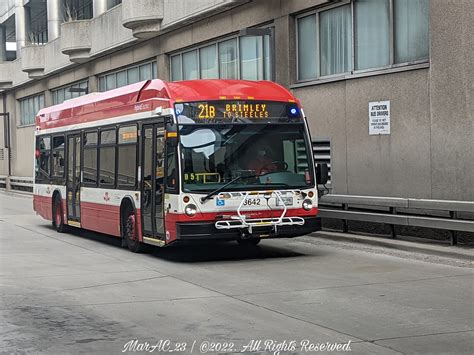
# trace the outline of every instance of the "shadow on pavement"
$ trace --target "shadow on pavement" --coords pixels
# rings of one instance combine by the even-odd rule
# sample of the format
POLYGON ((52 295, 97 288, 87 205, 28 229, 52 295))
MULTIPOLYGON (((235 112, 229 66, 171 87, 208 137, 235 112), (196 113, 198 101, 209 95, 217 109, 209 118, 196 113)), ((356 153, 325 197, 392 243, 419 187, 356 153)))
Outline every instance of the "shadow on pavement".
MULTIPOLYGON (((197 262, 246 260, 277 258, 291 258, 305 256, 309 255, 292 250, 290 247, 284 247, 267 244, 270 240, 262 240, 258 246, 244 246, 238 245, 236 241, 222 242, 203 242, 198 244, 178 245, 173 245, 163 248, 148 245, 144 254, 161 259, 169 261, 192 263, 197 262)), ((95 241, 112 246, 121 247, 121 239, 113 236, 75 228, 71 228, 67 233, 73 236, 95 241)), ((55 229, 51 226, 43 226, 50 231, 55 229)), ((288 241, 291 239, 283 239, 288 241)))

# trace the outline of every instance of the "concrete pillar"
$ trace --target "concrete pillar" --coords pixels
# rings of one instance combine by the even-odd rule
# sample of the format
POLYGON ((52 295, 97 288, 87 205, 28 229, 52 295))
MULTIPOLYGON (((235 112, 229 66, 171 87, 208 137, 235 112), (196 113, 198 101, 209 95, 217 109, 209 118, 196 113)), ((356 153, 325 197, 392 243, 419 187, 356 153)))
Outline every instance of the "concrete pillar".
POLYGON ((48 33, 48 41, 52 41, 60 36, 60 28, 62 13, 62 0, 47 0, 47 11, 48 33))
POLYGON ((295 52, 294 48, 290 48, 291 46, 290 40, 291 36, 291 31, 290 24, 291 26, 290 16, 286 16, 280 17, 274 20, 275 29, 274 32, 274 49, 272 55, 274 56, 273 60, 275 77, 274 76, 274 81, 284 86, 288 86, 291 82, 291 66, 290 64, 295 52), (284 50, 289 48, 291 50, 284 50))
POLYGON ((27 44, 27 36, 30 31, 30 12, 28 7, 23 6, 23 0, 16 0, 15 15, 15 29, 16 35, 17 53, 17 57, 21 57, 21 48, 27 44))
POLYGON ((88 79, 88 93, 94 92, 98 92, 99 91, 98 84, 98 80, 97 76, 93 75, 90 75, 88 79))
POLYGON ((93 0, 93 17, 96 17, 103 13, 107 11, 107 0, 93 0))
POLYGON ((6 31, 5 27, 0 25, 0 62, 2 62, 6 61, 6 31))
POLYGON ((157 68, 158 78, 162 80, 169 81, 170 79, 170 69, 169 58, 167 54, 161 54, 157 56, 157 68))

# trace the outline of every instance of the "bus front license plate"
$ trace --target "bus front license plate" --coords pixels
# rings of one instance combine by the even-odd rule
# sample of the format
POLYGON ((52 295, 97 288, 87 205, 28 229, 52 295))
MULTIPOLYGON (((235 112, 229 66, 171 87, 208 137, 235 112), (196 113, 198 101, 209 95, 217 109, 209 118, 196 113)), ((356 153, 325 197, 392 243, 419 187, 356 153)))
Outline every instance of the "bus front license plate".
POLYGON ((293 204, 293 197, 281 197, 281 201, 278 197, 276 200, 276 205, 278 206, 282 206, 282 201, 287 206, 292 206, 293 204))

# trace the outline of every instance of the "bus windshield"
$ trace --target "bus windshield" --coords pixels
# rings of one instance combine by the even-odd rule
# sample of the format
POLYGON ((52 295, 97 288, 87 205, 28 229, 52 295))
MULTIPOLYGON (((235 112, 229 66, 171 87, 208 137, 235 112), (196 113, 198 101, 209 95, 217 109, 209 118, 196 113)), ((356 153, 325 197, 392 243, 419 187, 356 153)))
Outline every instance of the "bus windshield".
POLYGON ((308 150, 308 144, 303 123, 293 124, 257 124, 232 124, 180 125, 181 154, 183 163, 182 176, 184 191, 205 192, 213 191, 239 176, 243 176, 229 186, 224 191, 236 190, 283 189, 309 188, 314 186, 313 167, 308 150))

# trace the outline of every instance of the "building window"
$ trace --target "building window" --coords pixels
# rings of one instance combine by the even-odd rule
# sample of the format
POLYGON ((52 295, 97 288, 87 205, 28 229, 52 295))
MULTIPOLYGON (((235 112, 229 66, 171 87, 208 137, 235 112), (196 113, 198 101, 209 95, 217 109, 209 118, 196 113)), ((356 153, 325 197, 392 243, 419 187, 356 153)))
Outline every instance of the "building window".
POLYGON ((122 3, 122 0, 107 0, 107 9, 110 9, 122 3))
POLYGON ((215 44, 205 47, 201 48, 199 52, 200 58, 199 56, 200 70, 200 79, 207 79, 214 78, 218 77, 217 53, 217 45, 215 44))
POLYGON ((65 0, 64 5, 64 14, 65 22, 80 20, 91 19, 93 16, 93 0, 65 0))
POLYGON ((63 103, 64 101, 84 95, 87 93, 88 85, 88 79, 77 83, 56 89, 52 90, 53 103, 54 105, 63 103), (71 93, 70 89, 82 89, 85 91, 72 92, 71 93))
POLYGON ((198 77, 198 70, 197 53, 198 53, 195 49, 194 51, 190 51, 182 54, 182 60, 183 70, 182 68, 183 76, 182 80, 186 80, 197 79, 198 77))
POLYGON ((383 67, 389 65, 390 61, 389 45, 390 41, 389 24, 389 0, 357 0, 355 3, 355 66, 357 70, 362 70, 366 69, 383 67))
POLYGON ((40 109, 44 108, 44 94, 34 96, 20 100, 20 126, 31 125, 35 123, 35 118, 37 114, 40 109))
POLYGON ((128 67, 114 72, 99 76, 99 91, 103 92, 104 91, 110 90, 135 83, 141 81, 157 78, 157 62, 149 62, 144 64, 128 67))
POLYGON ((323 8, 309 14, 305 14, 297 18, 297 53, 298 77, 299 81, 311 80, 338 75, 346 75, 355 74, 359 71, 390 68, 401 65, 415 64, 429 61, 429 0, 348 0, 329 8, 323 8))
POLYGON ((429 57, 429 6, 428 1, 422 0, 396 0, 394 4, 394 49, 395 63, 413 62, 420 59, 429 57))
POLYGON ((30 17, 30 23, 29 30, 27 34, 26 39, 27 43, 30 44, 42 45, 48 43, 47 16, 47 9, 46 2, 39 2, 33 3, 33 5, 31 1, 24 7, 29 9, 30 17))
POLYGON ((219 61, 220 79, 238 79, 238 61, 237 40, 236 38, 225 41, 218 43, 219 49, 219 61))
POLYGON ((234 79, 257 80, 271 80, 272 73, 270 35, 262 36, 249 36, 235 37, 189 50, 170 56, 171 76, 172 81, 199 79, 234 79))

